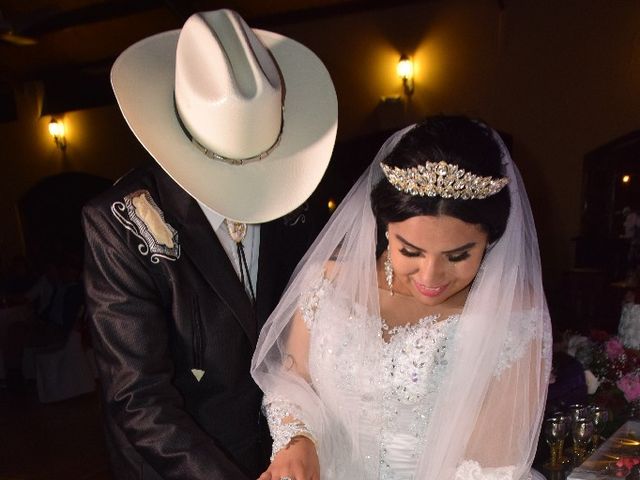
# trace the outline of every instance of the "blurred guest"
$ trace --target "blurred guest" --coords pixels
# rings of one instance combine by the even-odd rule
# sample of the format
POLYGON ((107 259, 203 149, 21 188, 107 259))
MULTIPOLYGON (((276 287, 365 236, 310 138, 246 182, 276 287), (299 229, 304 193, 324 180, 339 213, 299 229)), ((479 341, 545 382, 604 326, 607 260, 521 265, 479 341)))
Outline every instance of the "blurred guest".
POLYGON ((2 348, 9 387, 18 387, 23 383, 22 372, 23 355, 26 348, 32 348, 35 353, 63 348, 72 329, 82 320, 84 311, 84 294, 81 279, 82 268, 80 258, 77 253, 65 252, 58 258, 48 263, 46 269, 29 291, 23 296, 31 305, 32 314, 24 320, 11 323, 7 329, 6 345, 2 348))
POLYGON ((547 399, 546 412, 551 413, 565 410, 567 406, 574 404, 583 404, 587 403, 588 397, 588 391, 584 367, 578 360, 565 352, 561 351, 554 351, 553 355, 552 370, 552 382, 550 382, 547 399))
POLYGON ((75 253, 65 252, 54 262, 48 265, 47 269, 26 296, 32 301, 37 321, 28 342, 31 347, 52 348, 63 346, 70 331, 79 321, 84 310, 84 295, 81 280, 82 265, 79 256, 75 253))
POLYGON ((622 212, 624 217, 623 229, 624 229, 623 237, 626 238, 631 239, 640 234, 640 216, 635 210, 630 207, 625 207, 622 212))
POLYGON ((44 316, 51 304, 55 290, 55 284, 57 281, 57 268, 54 262, 47 262, 44 267, 43 272, 37 279, 30 289, 25 293, 25 297, 31 304, 36 315, 40 317, 44 316))
POLYGON ((29 290, 35 281, 35 277, 26 258, 22 255, 18 255, 13 257, 8 266, 7 271, 0 286, 0 292, 4 293, 6 304, 19 303, 22 299, 23 295, 29 290))

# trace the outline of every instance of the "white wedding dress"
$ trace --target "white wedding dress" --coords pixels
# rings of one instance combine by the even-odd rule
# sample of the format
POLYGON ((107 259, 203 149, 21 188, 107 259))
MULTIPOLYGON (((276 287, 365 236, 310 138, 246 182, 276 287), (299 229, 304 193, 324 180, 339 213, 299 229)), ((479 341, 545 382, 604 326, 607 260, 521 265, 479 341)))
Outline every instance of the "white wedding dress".
MULTIPOLYGON (((404 135, 415 141, 413 129, 423 125, 408 127, 391 136, 347 195, 297 268, 287 289, 262 330, 252 362, 252 376, 265 394, 265 409, 277 453, 296 435, 311 436, 316 442, 322 480, 522 480, 530 477, 544 410, 551 360, 551 327, 544 293, 535 224, 522 180, 498 134, 477 121, 477 126, 499 146, 510 197, 510 213, 503 236, 488 247, 460 314, 445 318, 429 317, 389 332, 383 330, 377 261, 384 231, 373 211, 371 192, 386 178, 380 165, 404 148, 404 135)), ((286 462, 277 462, 275 471, 287 477, 286 462)))
MULTIPOLYGON (((339 449, 329 458, 320 458, 322 480, 366 479, 413 480, 420 453, 425 448, 423 434, 429 421, 434 399, 447 368, 454 345, 459 314, 443 318, 428 316, 413 324, 390 329, 382 319, 370 318, 343 302, 328 280, 324 279, 303 298, 301 307, 302 317, 309 332, 309 376, 312 387, 323 401, 329 417, 334 419, 333 429, 356 432, 358 452, 352 452, 348 434, 339 449), (338 419, 352 419, 349 425, 341 424, 338 419), (322 328, 315 328, 322 321, 322 328), (353 348, 356 344, 365 348, 353 348)), ((288 399, 272 394, 265 397, 265 409, 276 445, 279 435, 286 435, 286 425, 281 421, 287 416, 305 421, 306 413, 288 399)), ((483 468, 472 458, 458 465, 455 480, 512 480, 514 467, 507 465, 483 468)), ((509 345, 503 350, 493 375, 498 375, 526 349, 523 345, 509 345)), ((530 328, 525 322, 514 322, 513 328, 530 328)), ((531 327, 530 341, 536 330, 531 327)))

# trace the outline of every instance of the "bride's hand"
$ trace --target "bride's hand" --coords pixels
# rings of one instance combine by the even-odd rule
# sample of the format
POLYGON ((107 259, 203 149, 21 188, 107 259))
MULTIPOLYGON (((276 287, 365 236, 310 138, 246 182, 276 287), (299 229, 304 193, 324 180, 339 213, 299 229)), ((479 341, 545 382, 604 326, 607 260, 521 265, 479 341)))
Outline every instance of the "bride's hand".
POLYGON ((314 443, 306 437, 299 436, 293 438, 289 445, 278 452, 268 469, 260 476, 258 480, 279 480, 283 478, 288 478, 292 480, 320 480, 320 474, 319 461, 314 443))

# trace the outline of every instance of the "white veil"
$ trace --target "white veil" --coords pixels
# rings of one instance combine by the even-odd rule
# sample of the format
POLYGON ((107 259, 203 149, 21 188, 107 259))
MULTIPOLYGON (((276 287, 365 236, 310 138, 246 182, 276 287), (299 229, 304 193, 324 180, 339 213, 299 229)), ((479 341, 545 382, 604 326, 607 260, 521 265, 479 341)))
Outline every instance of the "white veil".
MULTIPOLYGON (((537 237, 528 199, 520 176, 507 150, 494 131, 492 136, 500 146, 511 199, 511 208, 505 232, 486 254, 459 319, 447 371, 436 395, 417 463, 416 479, 526 479, 534 456, 543 413, 551 361, 550 323, 542 286, 537 237)), ((252 365, 252 374, 268 398, 284 399, 295 406, 294 415, 309 428, 317 442, 322 478, 345 478, 344 465, 352 465, 363 479, 379 478, 375 458, 366 465, 359 457, 361 430, 369 402, 377 402, 378 398, 348 398, 332 384, 323 384, 323 375, 309 363, 309 339, 302 331, 300 319, 312 314, 323 298, 307 298, 324 274, 333 285, 331 302, 340 304, 349 314, 333 321, 349 322, 353 317, 366 318, 367 328, 354 328, 345 340, 354 355, 353 365, 345 366, 351 376, 363 375, 371 369, 370 344, 377 336, 366 335, 367 330, 380 331, 380 317, 376 268, 376 222, 371 209, 370 191, 383 176, 380 165, 411 126, 394 134, 383 146, 372 163, 351 190, 298 266, 282 299, 262 331, 252 365)), ((314 326, 314 336, 330 335, 336 325, 329 321, 314 326)))

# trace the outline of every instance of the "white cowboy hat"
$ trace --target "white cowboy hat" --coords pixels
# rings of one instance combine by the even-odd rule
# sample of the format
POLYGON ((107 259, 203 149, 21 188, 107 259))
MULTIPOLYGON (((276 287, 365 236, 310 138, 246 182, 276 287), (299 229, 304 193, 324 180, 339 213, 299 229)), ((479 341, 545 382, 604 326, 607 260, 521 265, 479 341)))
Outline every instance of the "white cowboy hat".
POLYGON ((258 223, 269 221, 292 211, 304 202, 318 185, 327 167, 335 141, 337 126, 337 100, 335 90, 326 68, 314 53, 296 41, 272 32, 251 29, 237 13, 228 9, 193 14, 181 29, 160 33, 137 42, 120 55, 112 68, 111 81, 120 108, 128 124, 141 143, 169 175, 194 198, 228 219, 239 222, 258 223))

